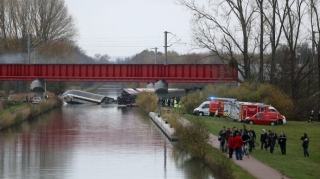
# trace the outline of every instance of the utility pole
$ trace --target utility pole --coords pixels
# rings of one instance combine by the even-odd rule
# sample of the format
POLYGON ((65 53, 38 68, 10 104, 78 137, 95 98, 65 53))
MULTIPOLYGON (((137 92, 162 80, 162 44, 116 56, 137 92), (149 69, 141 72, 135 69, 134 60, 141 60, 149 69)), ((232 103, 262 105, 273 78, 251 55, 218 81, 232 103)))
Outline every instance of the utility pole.
POLYGON ((168 48, 167 43, 167 33, 171 33, 166 31, 164 32, 165 34, 165 47, 164 45, 165 51, 165 64, 167 64, 167 46, 168 48))
POLYGON ((30 56, 31 42, 32 35, 30 32, 28 35, 28 59, 30 65, 30 56))
POLYGON ((156 46, 155 48, 151 48, 151 49, 155 49, 155 64, 157 64, 157 50, 158 48, 156 46))
POLYGON ((315 33, 317 32, 313 31, 312 32, 312 63, 314 64, 315 48, 315 33))

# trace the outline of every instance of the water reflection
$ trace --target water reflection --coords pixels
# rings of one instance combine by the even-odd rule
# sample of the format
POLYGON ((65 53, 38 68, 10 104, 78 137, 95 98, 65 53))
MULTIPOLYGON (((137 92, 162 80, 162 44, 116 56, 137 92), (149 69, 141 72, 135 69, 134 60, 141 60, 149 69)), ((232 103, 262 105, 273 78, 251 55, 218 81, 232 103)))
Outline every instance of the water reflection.
POLYGON ((186 177, 187 178, 192 179, 197 178, 208 179, 212 179, 213 174, 208 166, 207 166, 202 162, 198 160, 193 159, 186 153, 180 150, 178 146, 177 145, 173 145, 172 156, 173 160, 174 160, 177 167, 184 170, 186 177))
POLYGON ((11 128, 1 132, 0 143, 0 178, 7 179, 41 179, 80 179, 93 178, 97 179, 101 178, 137 178, 141 179, 146 178, 201 178, 205 179, 210 178, 210 174, 206 172, 193 161, 186 159, 184 163, 182 159, 178 161, 176 156, 179 156, 179 151, 174 149, 172 144, 150 120, 147 114, 142 112, 137 108, 118 108, 116 107, 104 108, 98 105, 67 105, 62 108, 43 115, 36 119, 11 128))

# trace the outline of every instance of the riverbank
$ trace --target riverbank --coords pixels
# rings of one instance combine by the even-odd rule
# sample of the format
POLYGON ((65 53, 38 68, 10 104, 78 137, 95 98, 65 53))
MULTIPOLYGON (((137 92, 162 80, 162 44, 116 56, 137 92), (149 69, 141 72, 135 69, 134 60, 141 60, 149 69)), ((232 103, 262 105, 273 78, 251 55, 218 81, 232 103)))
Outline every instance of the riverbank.
MULTIPOLYGON (((37 104, 27 103, 23 102, 19 102, 13 106, 6 109, 1 110, 0 113, 0 130, 2 130, 18 124, 22 122, 36 117, 55 108, 61 107, 64 103, 58 98, 54 98, 52 99, 43 99, 37 104)), ((7 101, 1 101, 1 105, 3 103, 7 103, 7 101)))
MULTIPOLYGON (((273 155, 268 151, 270 150, 260 149, 260 145, 256 147, 250 155, 254 157, 261 162, 275 169, 279 172, 290 178, 300 179, 309 178, 307 179, 316 178, 320 175, 320 171, 318 169, 320 166, 320 155, 318 151, 320 147, 320 140, 318 136, 320 124, 319 122, 310 123, 304 122, 289 121, 284 125, 278 125, 274 126, 264 125, 250 125, 246 124, 247 128, 255 130, 257 138, 258 143, 260 140, 261 129, 265 129, 266 131, 274 129, 278 136, 282 130, 287 137, 287 147, 286 155, 282 155, 279 147, 276 146, 273 155), (304 157, 303 154, 302 142, 300 138, 305 131, 308 135, 309 139, 310 139, 309 148, 310 157, 304 157)), ((190 121, 194 121, 198 118, 204 121, 208 125, 208 129, 211 134, 218 134, 222 127, 223 126, 229 127, 231 128, 235 126, 241 129, 244 123, 234 122, 227 118, 209 117, 200 117, 187 114, 181 115, 190 121)))
MULTIPOLYGON (((170 132, 177 131, 177 140, 180 140, 179 144, 183 145, 182 149, 189 153, 190 155, 203 162, 209 168, 220 178, 229 178, 236 179, 241 178, 252 179, 256 178, 251 174, 242 168, 231 161, 222 153, 216 148, 211 145, 212 134, 203 134, 208 135, 210 140, 204 140, 197 138, 202 136, 202 132, 198 133, 194 131, 194 129, 200 127, 201 124, 194 128, 187 125, 191 123, 185 119, 181 118, 180 120, 173 120, 180 118, 178 114, 174 113, 174 114, 170 112, 170 109, 164 107, 163 112, 164 110, 163 116, 157 117, 160 119, 163 117, 165 119, 169 118, 169 123, 174 124, 172 125, 179 128, 174 129, 170 132), (180 128, 178 123, 179 123, 186 127, 180 128), (195 143, 192 141, 196 141, 195 143)), ((155 114, 152 112, 150 112, 149 117, 151 114, 155 114)), ((155 117, 152 115, 152 121, 155 117)))
MULTIPOLYGON (((289 178, 285 176, 278 171, 263 163, 255 158, 256 157, 251 156, 248 158, 244 156, 242 160, 236 160, 234 154, 232 159, 231 159, 234 163, 242 168, 249 173, 254 177, 258 179, 272 178, 273 179, 289 179, 289 178)), ((217 136, 210 134, 209 137, 209 144, 213 147, 217 149, 221 148, 220 147, 220 141, 219 141, 217 136)), ((187 125, 191 122, 190 121, 184 118, 180 118, 181 123, 185 124, 183 125, 187 125)))

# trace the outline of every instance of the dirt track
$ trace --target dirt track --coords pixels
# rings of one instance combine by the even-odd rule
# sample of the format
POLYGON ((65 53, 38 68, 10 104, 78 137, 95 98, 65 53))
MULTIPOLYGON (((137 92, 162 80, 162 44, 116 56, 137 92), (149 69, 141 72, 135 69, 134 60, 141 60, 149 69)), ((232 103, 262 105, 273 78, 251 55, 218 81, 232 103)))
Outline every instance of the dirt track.
MULTIPOLYGON (((289 179, 289 178, 283 175, 278 171, 263 163, 252 156, 248 157, 250 158, 244 157, 243 156, 243 160, 237 160, 235 159, 235 155, 232 156, 234 157, 230 160, 233 160, 235 164, 236 164, 241 167, 253 176, 257 178, 258 179, 267 179, 265 178, 274 179, 289 179)), ((219 149, 220 143, 217 136, 210 134, 209 139, 209 144, 218 149, 219 149)), ((189 121, 183 118, 181 118, 181 122, 185 125, 185 124, 189 123, 189 121)))

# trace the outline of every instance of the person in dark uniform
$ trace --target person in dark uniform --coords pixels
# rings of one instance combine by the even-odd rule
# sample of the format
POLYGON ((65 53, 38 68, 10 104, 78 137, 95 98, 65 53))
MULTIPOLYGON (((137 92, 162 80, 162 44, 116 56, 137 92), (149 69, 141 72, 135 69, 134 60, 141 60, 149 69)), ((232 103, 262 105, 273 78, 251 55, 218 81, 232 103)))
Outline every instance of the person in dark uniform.
POLYGON ((310 114, 309 121, 308 120, 309 124, 311 121, 313 124, 313 109, 310 114))
POLYGON ((219 135, 220 137, 219 141, 220 139, 220 150, 223 152, 225 152, 225 146, 226 138, 227 140, 229 136, 226 136, 225 131, 226 133, 226 129, 224 125, 221 131, 220 129, 219 135))
POLYGON ((286 136, 282 130, 278 139, 278 143, 280 146, 281 151, 282 155, 286 155, 286 139, 287 141, 286 136))
POLYGON ((309 157, 308 149, 309 139, 310 138, 308 138, 306 133, 305 132, 301 138, 302 142, 303 141, 302 145, 304 152, 304 157, 308 156, 309 157))
POLYGON ((251 154, 253 147, 254 149, 254 137, 252 131, 249 131, 248 135, 250 138, 249 142, 248 140, 249 147, 249 151, 251 154))
POLYGON ((318 122, 320 122, 320 112, 319 110, 318 117, 318 122))
POLYGON ((236 135, 238 132, 240 136, 240 134, 237 127, 234 127, 233 130, 233 137, 236 137, 236 135))
POLYGON ((271 130, 268 137, 268 141, 270 148, 270 153, 273 153, 277 138, 278 138, 277 135, 273 129, 272 132, 271 130))
POLYGON ((267 140, 268 136, 265 130, 266 129, 262 129, 261 137, 260 138, 261 146, 261 150, 263 150, 263 147, 267 144, 267 140))
POLYGON ((251 149, 252 151, 252 147, 250 147, 250 143, 252 139, 250 135, 249 134, 244 132, 246 130, 243 130, 242 134, 241 132, 241 137, 243 141, 244 144, 248 146, 249 150, 251 149))
POLYGON ((249 131, 249 134, 251 131, 252 135, 252 145, 253 143, 252 148, 255 149, 255 148, 256 134, 252 126, 249 131))

